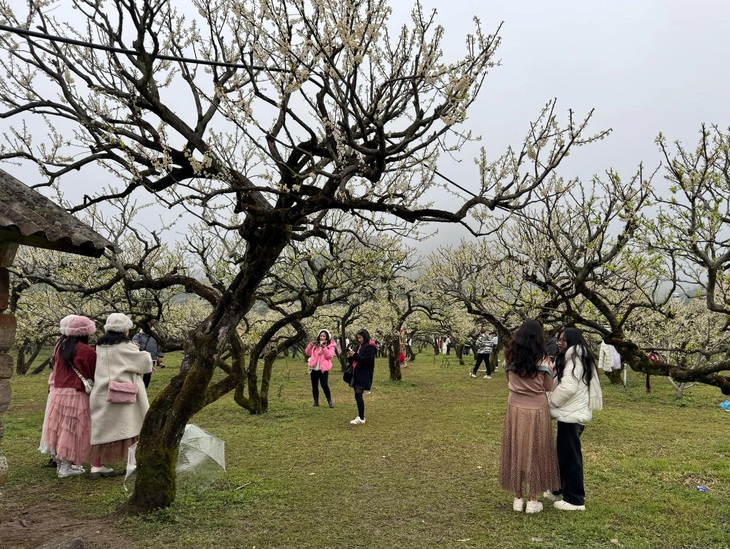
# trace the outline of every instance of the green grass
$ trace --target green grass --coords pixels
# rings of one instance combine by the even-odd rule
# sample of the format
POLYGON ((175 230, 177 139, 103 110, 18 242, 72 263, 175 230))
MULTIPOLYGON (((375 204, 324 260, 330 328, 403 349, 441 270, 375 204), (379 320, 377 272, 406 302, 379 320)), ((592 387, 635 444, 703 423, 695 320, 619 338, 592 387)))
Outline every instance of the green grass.
MULTIPOLYGON (((711 387, 693 387, 684 401, 677 401, 667 380, 653 377, 654 393, 645 394, 642 375, 630 373, 628 389, 603 382, 605 409, 595 415, 582 437, 586 472, 586 513, 561 513, 549 507, 538 515, 516 514, 511 509, 511 495, 501 490, 497 483, 502 426, 507 394, 504 373, 498 373, 490 380, 468 378, 467 366, 442 367, 440 361, 422 354, 404 373, 401 384, 388 382, 386 362, 378 361, 372 394, 366 396, 367 425, 356 427, 348 423, 357 414, 352 392, 335 373, 330 381, 336 409, 312 408, 309 381, 304 362, 281 359, 275 366, 268 414, 252 417, 227 397, 209 406, 192 421, 225 440, 227 473, 203 494, 181 494, 172 507, 145 518, 123 518, 114 526, 132 547, 228 547, 285 548, 344 547, 411 548, 444 547, 475 548, 696 548, 730 547, 730 415, 718 406, 726 398, 711 387)), ((0 452, 7 456, 12 470, 1 496, 22 505, 48 497, 65 502, 70 513, 80 517, 103 517, 114 511, 125 499, 121 478, 92 482, 82 477, 58 481, 37 449, 46 397, 47 376, 13 377, 13 401, 4 418, 5 435, 0 452)), ((167 355, 168 367, 153 376, 152 395, 173 375, 179 356, 167 355)))

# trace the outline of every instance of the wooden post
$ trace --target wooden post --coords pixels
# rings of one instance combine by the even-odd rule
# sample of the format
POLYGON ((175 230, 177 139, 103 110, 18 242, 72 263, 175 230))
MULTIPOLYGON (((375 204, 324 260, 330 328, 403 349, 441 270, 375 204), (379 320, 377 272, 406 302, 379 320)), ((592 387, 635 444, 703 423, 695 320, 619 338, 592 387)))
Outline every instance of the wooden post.
MULTIPOLYGON (((4 312, 8 309, 9 297, 9 274, 8 269, 11 265, 18 247, 17 243, 0 242, 0 450, 4 431, 2 420, 2 415, 8 408, 11 398, 11 388, 10 381, 13 371, 13 360, 9 353, 15 338, 17 324, 14 315, 4 312)), ((0 455, 0 486, 5 483, 8 473, 7 459, 4 455, 0 455)))

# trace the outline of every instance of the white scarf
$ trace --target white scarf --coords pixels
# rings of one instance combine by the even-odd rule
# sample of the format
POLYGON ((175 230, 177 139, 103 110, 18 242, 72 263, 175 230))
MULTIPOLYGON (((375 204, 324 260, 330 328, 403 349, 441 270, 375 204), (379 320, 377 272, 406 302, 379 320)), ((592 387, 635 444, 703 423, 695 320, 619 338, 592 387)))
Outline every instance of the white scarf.
POLYGON ((602 410, 603 406, 602 392, 600 384, 598 371, 594 368, 593 376, 592 377, 589 388, 589 408, 592 410, 602 410))

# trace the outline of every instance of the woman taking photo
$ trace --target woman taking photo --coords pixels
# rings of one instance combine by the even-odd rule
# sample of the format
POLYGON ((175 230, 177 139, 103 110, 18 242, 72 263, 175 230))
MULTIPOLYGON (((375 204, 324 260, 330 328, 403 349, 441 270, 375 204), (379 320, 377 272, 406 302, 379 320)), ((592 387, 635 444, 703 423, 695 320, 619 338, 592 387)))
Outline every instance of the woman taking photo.
POLYGON ((332 360, 336 351, 336 342, 331 340, 330 332, 323 328, 319 333, 317 341, 309 343, 306 348, 305 353, 309 358, 307 363, 309 368, 312 388, 313 400, 313 406, 319 406, 319 384, 321 386, 330 408, 334 408, 328 383, 328 374, 332 367, 332 360))
POLYGON ((504 426, 500 472, 500 486, 514 494, 513 510, 517 512, 537 513, 543 510, 542 503, 537 500, 538 495, 559 485, 558 467, 546 392, 552 389, 553 383, 551 364, 546 352, 542 327, 537 321, 525 321, 515 332, 505 351, 506 362, 505 369, 507 374, 509 393, 504 426), (526 494, 528 499, 525 506, 524 498, 526 494))
POLYGON ((592 410, 600 410, 602 406, 602 395, 595 360, 581 332, 574 328, 564 328, 557 341, 558 349, 555 365, 557 382, 554 390, 548 394, 551 416, 557 420, 557 451, 560 474, 560 492, 545 492, 545 498, 555 501, 554 508, 568 511, 585 510, 585 500, 583 462, 580 438, 586 423, 592 419, 592 410))
POLYGON ((348 350, 348 362, 353 366, 353 377, 349 383, 349 387, 353 387, 359 416, 349 422, 354 425, 360 425, 365 423, 365 409, 363 396, 363 392, 370 390, 372 384, 374 371, 374 366, 377 348, 375 342, 370 340, 369 334, 367 330, 363 329, 356 333, 356 342, 357 346, 356 350, 348 350))
POLYGON ((105 333, 97 342, 97 362, 94 388, 91 394, 91 415, 92 421, 91 450, 92 465, 90 479, 113 475, 113 469, 104 465, 127 460, 128 450, 138 439, 144 417, 149 406, 142 375, 152 371, 152 361, 150 353, 141 350, 127 337, 133 325, 132 320, 122 313, 112 313, 108 318, 104 327, 105 333), (124 388, 126 401, 118 401, 114 387, 124 388))

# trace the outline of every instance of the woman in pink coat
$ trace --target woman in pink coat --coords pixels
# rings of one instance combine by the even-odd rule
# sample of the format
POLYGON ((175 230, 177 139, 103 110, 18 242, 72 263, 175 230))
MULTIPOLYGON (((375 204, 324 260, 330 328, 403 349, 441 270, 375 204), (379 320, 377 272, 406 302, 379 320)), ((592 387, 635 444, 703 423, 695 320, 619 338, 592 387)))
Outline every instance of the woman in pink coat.
POLYGON ((330 408, 334 408, 328 383, 328 377, 329 371, 332 367, 332 360, 336 351, 336 343, 331 338, 330 332, 323 328, 319 333, 317 340, 308 344, 304 352, 309 358, 307 363, 309 368, 314 402, 313 406, 319 406, 319 384, 321 386, 330 408))

